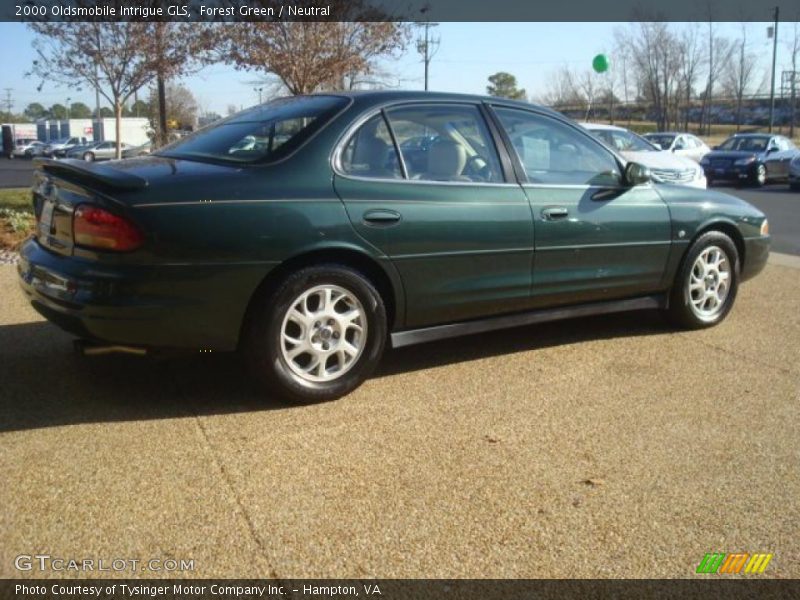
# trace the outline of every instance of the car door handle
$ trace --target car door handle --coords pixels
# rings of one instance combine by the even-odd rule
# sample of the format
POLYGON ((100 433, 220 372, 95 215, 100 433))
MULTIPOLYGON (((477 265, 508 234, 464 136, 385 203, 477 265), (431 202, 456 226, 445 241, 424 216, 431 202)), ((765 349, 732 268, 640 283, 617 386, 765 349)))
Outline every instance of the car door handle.
POLYGON ((551 208, 546 208, 541 211, 542 218, 546 220, 558 220, 563 219, 567 217, 569 213, 567 208, 561 207, 549 207, 551 208))
POLYGON ((399 223, 401 219, 401 214, 395 211, 386 209, 373 209, 365 212, 362 217, 365 224, 375 226, 390 226, 399 223))

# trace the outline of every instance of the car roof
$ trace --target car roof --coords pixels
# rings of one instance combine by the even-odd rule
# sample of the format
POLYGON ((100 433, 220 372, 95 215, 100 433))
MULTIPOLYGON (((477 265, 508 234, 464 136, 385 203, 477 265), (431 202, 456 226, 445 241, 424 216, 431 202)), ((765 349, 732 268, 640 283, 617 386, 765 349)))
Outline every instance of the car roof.
POLYGON ((730 137, 747 138, 757 138, 782 137, 776 134, 766 133, 735 133, 730 137))
POLYGON ((544 106, 527 102, 500 97, 483 95, 413 90, 354 90, 352 91, 344 91, 322 92, 307 96, 328 96, 348 98, 361 105, 409 101, 424 101, 429 100, 433 101, 472 102, 486 102, 528 109, 535 109, 562 118, 566 118, 556 111, 544 106))

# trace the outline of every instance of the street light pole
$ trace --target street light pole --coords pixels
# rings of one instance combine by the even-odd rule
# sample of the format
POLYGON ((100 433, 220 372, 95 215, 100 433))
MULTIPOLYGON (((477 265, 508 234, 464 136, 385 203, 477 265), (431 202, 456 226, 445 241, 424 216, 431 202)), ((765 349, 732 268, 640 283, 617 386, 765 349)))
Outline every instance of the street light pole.
POLYGON ((258 93, 259 99, 259 106, 262 102, 262 93, 263 87, 258 87, 260 88, 252 88, 258 93))
POLYGON ((66 101, 65 108, 66 118, 67 122, 70 118, 70 104, 71 98, 67 96, 66 101))
POLYGON ((773 132, 775 97, 775 85, 776 63, 777 46, 778 36, 779 7, 776 6, 774 10, 773 48, 770 97, 769 118, 769 132, 773 132))

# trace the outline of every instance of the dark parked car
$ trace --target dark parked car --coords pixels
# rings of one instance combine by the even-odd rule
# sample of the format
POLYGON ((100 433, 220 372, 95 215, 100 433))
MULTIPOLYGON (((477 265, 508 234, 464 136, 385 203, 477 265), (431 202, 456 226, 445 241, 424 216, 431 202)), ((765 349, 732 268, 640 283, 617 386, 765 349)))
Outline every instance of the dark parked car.
POLYGON ((200 352, 241 350, 252 372, 270 391, 300 402, 332 399, 356 388, 375 367, 387 342, 394 347, 573 316, 639 309, 662 309, 679 325, 695 329, 720 323, 732 308, 739 283, 756 275, 767 261, 770 241, 766 216, 738 198, 712 191, 652 183, 646 167, 623 159, 578 125, 547 109, 499 98, 412 92, 376 92, 303 96, 281 99, 241 112, 143 158, 102 163, 38 160, 32 192, 39 232, 21 249, 20 282, 32 305, 54 323, 84 339, 84 350, 146 353, 163 348, 200 352), (402 148, 421 129, 436 137, 427 146, 425 164, 407 162, 402 148))
POLYGON ((731 180, 761 186, 771 180, 780 179, 787 180, 789 173, 789 165, 792 159, 800 153, 791 140, 780 135, 762 134, 735 134, 703 157, 699 164, 703 166, 709 186, 713 180, 731 180))

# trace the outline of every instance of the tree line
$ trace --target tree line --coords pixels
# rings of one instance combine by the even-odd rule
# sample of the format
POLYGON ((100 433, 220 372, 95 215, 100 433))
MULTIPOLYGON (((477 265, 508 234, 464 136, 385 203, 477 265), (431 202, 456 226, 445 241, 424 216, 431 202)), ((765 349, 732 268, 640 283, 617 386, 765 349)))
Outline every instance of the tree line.
MULTIPOLYGON (((73 87, 85 86, 98 92, 111 106, 117 122, 116 133, 119 155, 120 123, 129 101, 139 90, 151 85, 155 90, 157 112, 157 144, 166 141, 168 116, 167 91, 169 83, 213 63, 229 64, 237 69, 256 72, 277 89, 282 88, 295 95, 330 89, 346 89, 371 76, 380 76, 378 61, 403 51, 410 38, 410 24, 376 21, 351 22, 267 22, 222 24, 155 22, 37 22, 29 25, 37 35, 33 45, 37 56, 28 74, 43 81, 73 87)), ((353 1, 349 10, 358 10, 359 2, 353 1)), ((173 87, 173 98, 187 94, 176 94, 173 87)))
MULTIPOLYGON (((679 129, 690 130, 690 122, 697 123, 697 133, 708 133, 718 104, 723 101, 732 108, 737 129, 741 127, 747 100, 767 94, 771 83, 769 70, 758 71, 759 59, 745 24, 741 24, 741 34, 734 39, 720 35, 718 23, 710 22, 679 25, 667 22, 636 22, 615 30, 612 55, 614 64, 606 73, 598 74, 589 69, 579 70, 565 66, 551 75, 548 88, 536 99, 557 109, 582 108, 588 117, 594 108, 603 107, 613 121, 615 111, 621 104, 642 106, 654 119, 659 130, 679 129)), ((790 70, 797 72, 800 67, 800 30, 796 22, 783 24, 790 32, 784 45, 789 54, 790 70)), ((798 120, 797 97, 800 81, 795 79, 797 85, 791 85, 788 94, 790 135, 794 135, 794 128, 798 120)))

